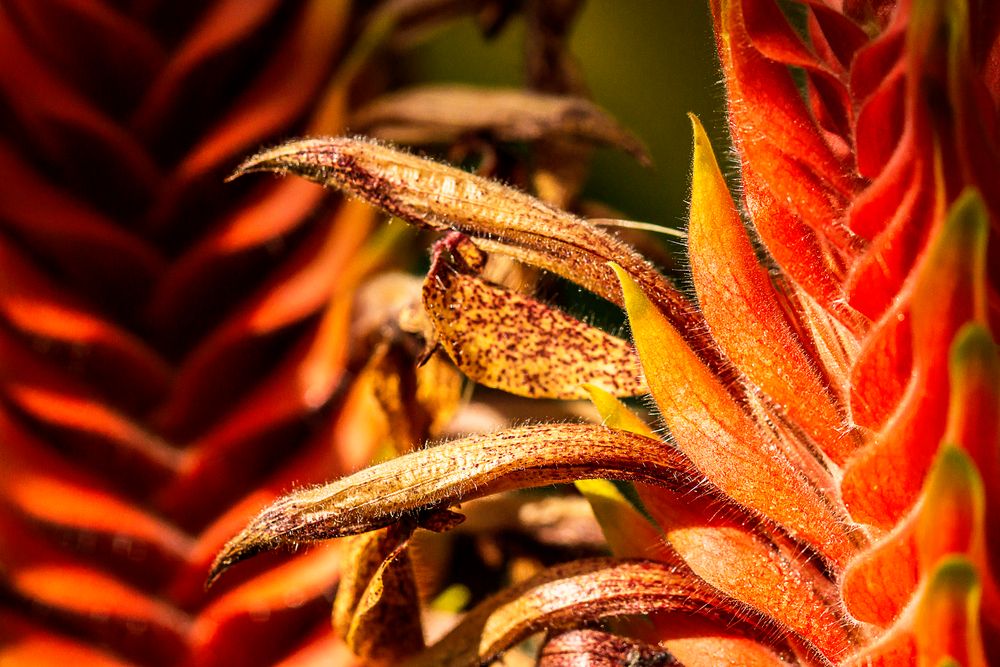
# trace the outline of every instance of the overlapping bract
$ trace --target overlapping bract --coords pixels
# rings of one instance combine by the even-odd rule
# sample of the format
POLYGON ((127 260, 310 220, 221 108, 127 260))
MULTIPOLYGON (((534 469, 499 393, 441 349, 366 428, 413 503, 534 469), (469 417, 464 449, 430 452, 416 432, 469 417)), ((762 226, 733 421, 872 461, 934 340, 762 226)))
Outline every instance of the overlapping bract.
MULTIPOLYGON (((396 39, 407 44, 457 16, 475 15, 492 31, 516 9, 501 0, 360 3, 343 0, 218 0, 214 2, 11 1, 0 4, 0 476, 0 664, 326 664, 331 650, 350 657, 346 644, 363 646, 376 593, 369 581, 407 581, 405 568, 365 567, 364 558, 339 545, 279 560, 206 594, 203 583, 214 552, 255 513, 295 484, 316 483, 364 466, 387 441, 403 450, 439 433, 462 395, 461 378, 439 358, 413 369, 420 347, 395 327, 398 312, 419 296, 419 283, 399 277, 367 282, 372 273, 415 256, 399 251, 403 227, 378 232, 376 211, 301 181, 224 184, 224 178, 247 151, 293 133, 341 133, 360 104, 378 105, 396 39), (329 627, 329 600, 342 574, 362 582, 339 635, 329 627)), ((575 141, 581 132, 559 114, 563 107, 588 109, 590 142, 605 140, 613 122, 559 81, 565 70, 534 64, 536 93, 515 89, 494 92, 511 102, 543 99, 537 116, 545 131, 523 141, 575 141)), ((574 6, 527 8, 538 24, 527 36, 559 54, 574 6)), ((413 122, 416 142, 453 144, 413 122)), ((500 118, 484 143, 511 137, 500 118)), ((377 567, 392 549, 378 542, 377 567)), ((565 201, 573 199, 577 185, 565 182, 565 201)))
MULTIPOLYGON (((364 531, 395 519, 416 524, 462 500, 498 488, 564 479, 556 467, 571 475, 634 480, 652 525, 611 486, 582 482, 616 555, 628 560, 588 573, 591 563, 556 568, 483 604, 449 635, 411 659, 412 664, 481 664, 531 631, 554 629, 540 659, 558 665, 572 653, 601 659, 594 636, 564 634, 567 625, 584 625, 614 614, 650 614, 649 622, 620 619, 606 629, 633 639, 604 640, 603 650, 664 660, 653 644, 685 664, 987 665, 1000 661, 998 504, 1000 500, 1000 379, 993 330, 1000 321, 996 260, 1000 217, 997 62, 1000 28, 995 8, 959 1, 804 3, 804 37, 792 27, 772 0, 715 0, 712 6, 747 219, 731 198, 707 139, 696 120, 690 235, 691 268, 699 312, 630 250, 587 223, 498 185, 358 139, 304 140, 258 155, 241 169, 291 172, 347 191, 421 226, 461 232, 476 251, 456 252, 457 275, 476 271, 475 252, 498 252, 563 275, 626 309, 646 383, 669 435, 654 446, 647 427, 598 385, 589 388, 607 423, 602 427, 543 426, 437 446, 319 488, 293 495, 263 513, 219 555, 219 567, 274 544, 364 531), (607 442, 633 443, 635 459, 623 461, 607 442), (509 462, 534 447, 530 456, 508 470, 509 462)), ((480 363, 462 366, 475 379, 514 390, 534 376, 514 354, 502 376, 480 363)), ((473 341, 441 322, 435 327, 459 365, 467 345, 490 346, 495 326, 473 341)), ((554 352, 552 362, 575 364, 553 373, 583 381, 597 367, 554 352)))

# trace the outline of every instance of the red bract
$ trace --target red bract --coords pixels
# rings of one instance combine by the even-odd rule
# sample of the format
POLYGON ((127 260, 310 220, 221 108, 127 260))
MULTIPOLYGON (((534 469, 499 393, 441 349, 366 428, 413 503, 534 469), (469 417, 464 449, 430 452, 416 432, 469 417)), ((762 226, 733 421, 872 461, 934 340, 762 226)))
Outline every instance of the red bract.
POLYGON ((648 519, 610 484, 581 482, 618 560, 584 561, 551 569, 485 602, 438 643, 411 654, 410 665, 486 663, 532 632, 553 628, 540 659, 545 664, 631 655, 686 664, 986 665, 1000 663, 1000 522, 1000 363, 990 331, 1000 322, 997 246, 1000 225, 1000 144, 998 138, 1000 11, 990 4, 949 1, 803 3, 803 35, 791 26, 773 0, 714 0, 712 10, 741 177, 742 207, 731 198, 707 138, 695 118, 689 252, 698 310, 630 249, 592 225, 495 183, 358 138, 297 141, 251 158, 238 172, 269 170, 295 173, 355 195, 425 228, 460 231, 440 244, 424 296, 432 330, 463 369, 484 384, 532 396, 574 395, 560 380, 584 383, 605 419, 605 426, 539 426, 442 444, 323 486, 294 493, 261 513, 217 558, 215 573, 265 548, 373 530, 395 523, 441 529, 457 520, 447 507, 482 494, 569 479, 607 477, 634 482, 648 519), (622 345, 520 296, 512 296, 478 278, 484 253, 499 253, 551 270, 626 308, 645 383, 624 381, 622 345), (632 395, 648 387, 667 433, 661 441, 609 393, 632 395), (564 633, 567 627, 640 613, 650 621, 617 618, 604 628, 617 635, 564 633), (481 362, 485 349, 504 359, 503 368, 481 362), (540 367, 536 351, 547 345, 552 352, 540 367), (524 344, 511 343, 519 320, 524 344))
MULTIPOLYGON (((0 4, 0 665, 302 665, 349 659, 352 638, 329 627, 329 602, 341 579, 372 577, 341 544, 278 560, 207 593, 203 585, 213 556, 231 534, 288 489, 355 471, 388 445, 404 449, 440 433, 462 397, 462 378, 443 358, 414 367, 423 342, 398 328, 397 312, 419 298, 419 281, 398 273, 371 282, 372 273, 416 258, 414 252, 399 252, 405 227, 376 231, 376 211, 302 181, 226 184, 224 178, 247 151, 298 132, 342 133, 362 106, 391 111, 396 97, 380 98, 409 47, 454 19, 477 16, 487 33, 518 10, 502 0, 367 1, 329 0, 3 0, 0 4)), ((533 123, 527 132, 504 114, 452 119, 449 135, 427 128, 428 109, 474 90, 409 90, 411 117, 396 119, 392 129, 418 141, 473 154, 472 136, 500 173, 537 174, 523 164, 524 142, 619 142, 634 152, 642 148, 593 104, 572 94, 564 36, 576 12, 575 2, 552 8, 536 2, 526 40, 535 59, 556 55, 559 65, 532 62, 531 88, 490 90, 508 108, 531 106, 533 123)), ((577 162, 571 179, 554 170, 544 175, 566 202, 574 198, 585 169, 577 162)), ((558 146, 531 153, 558 162, 558 146)))

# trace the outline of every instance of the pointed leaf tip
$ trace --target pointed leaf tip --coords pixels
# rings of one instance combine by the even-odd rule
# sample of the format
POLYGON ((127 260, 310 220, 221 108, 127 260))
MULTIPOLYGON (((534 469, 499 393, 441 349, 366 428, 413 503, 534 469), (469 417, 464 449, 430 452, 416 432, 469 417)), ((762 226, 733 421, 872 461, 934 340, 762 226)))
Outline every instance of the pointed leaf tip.
MULTIPOLYGON (((620 283, 622 292, 622 298, 627 312, 645 313, 652 307, 651 303, 630 275, 625 269, 615 262, 606 262, 616 275, 620 283)), ((630 323, 632 318, 630 314, 630 323)))
POLYGON ((689 115, 692 124, 694 149, 688 237, 691 276, 708 329, 719 348, 750 382, 770 398, 776 410, 798 425, 837 463, 845 461, 853 451, 855 440, 845 434, 844 418, 830 390, 817 371, 818 362, 808 351, 792 324, 795 315, 778 295, 767 270, 763 267, 735 204, 704 128, 695 116, 689 115))
POLYGON ((698 117, 690 111, 687 115, 692 126, 693 140, 693 156, 695 179, 700 174, 710 175, 719 172, 718 164, 709 139, 703 125, 698 117))
POLYGON ((996 377, 1000 377, 1000 357, 997 352, 997 347, 992 338, 990 331, 983 325, 976 323, 969 323, 962 328, 956 336, 951 351, 950 360, 953 376, 953 380, 960 379, 965 372, 974 372, 987 368, 996 377))
POLYGON ((586 382, 583 387, 587 392, 591 401, 598 411, 605 426, 630 432, 656 439, 657 435, 649 425, 629 409, 611 393, 602 388, 586 382))
POLYGON ((1000 440, 1000 353, 987 328, 979 323, 969 323, 959 330, 951 346, 949 362, 949 372, 950 394, 945 439, 957 443, 967 450, 986 479, 995 478, 1000 460, 996 454, 1000 440))
POLYGON ((985 493, 982 479, 973 461, 963 449, 952 444, 944 444, 940 451, 923 490, 923 505, 917 525, 916 540, 921 567, 930 570, 944 555, 958 553, 969 554, 982 539, 982 529, 985 512, 985 493))
POLYGON ((345 139, 330 137, 322 138, 298 138, 259 152, 245 159, 224 181, 229 182, 249 173, 270 171, 283 175, 291 173, 322 183, 327 176, 322 167, 336 165, 340 154, 337 148, 345 139))
MULTIPOLYGON (((213 561, 206 579, 205 588, 210 588, 224 572, 236 564, 280 545, 282 519, 284 503, 280 501, 260 512, 238 535, 229 540, 213 561)), ((288 527, 285 522, 285 531, 288 527)))
POLYGON ((642 515, 612 482, 605 480, 580 480, 575 482, 575 486, 588 501, 599 524, 612 553, 619 558, 647 558, 665 562, 674 562, 675 558, 672 551, 666 545, 660 532, 647 518, 642 515))
POLYGON ((983 646, 979 628, 979 611, 981 595, 980 579, 973 564, 963 556, 950 556, 942 559, 934 570, 918 605, 914 633, 917 640, 918 654, 929 664, 936 664, 946 659, 957 660, 960 664, 986 667, 986 663, 982 653, 983 646))
POLYGON ((949 226, 957 229, 963 238, 968 238, 975 247, 980 247, 985 242, 989 229, 989 215, 984 200, 976 188, 968 187, 963 191, 952 205, 949 215, 949 226))

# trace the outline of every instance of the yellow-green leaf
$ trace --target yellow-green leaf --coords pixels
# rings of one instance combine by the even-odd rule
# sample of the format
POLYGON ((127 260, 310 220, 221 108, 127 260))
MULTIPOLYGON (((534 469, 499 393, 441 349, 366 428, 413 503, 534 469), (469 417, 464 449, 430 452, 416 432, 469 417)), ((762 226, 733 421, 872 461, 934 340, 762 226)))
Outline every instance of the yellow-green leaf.
POLYGON ((630 410, 613 395, 604 389, 592 384, 583 385, 587 391, 590 399, 597 409, 605 426, 627 431, 652 438, 657 438, 651 427, 644 421, 630 410))

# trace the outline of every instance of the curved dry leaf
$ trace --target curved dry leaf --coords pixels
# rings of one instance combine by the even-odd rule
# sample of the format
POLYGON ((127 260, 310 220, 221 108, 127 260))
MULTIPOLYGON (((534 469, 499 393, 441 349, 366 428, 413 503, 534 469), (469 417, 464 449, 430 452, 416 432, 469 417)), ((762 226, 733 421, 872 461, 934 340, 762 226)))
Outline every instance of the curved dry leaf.
POLYGON ((549 628, 571 627, 614 616, 646 614, 658 611, 669 611, 710 618, 714 622, 741 629, 751 638, 778 637, 780 631, 765 619, 745 610, 686 571, 656 561, 600 559, 575 561, 546 570, 519 585, 508 588, 476 607, 448 634, 424 652, 405 663, 409 667, 443 667, 487 664, 502 652, 534 633, 549 628))
POLYGON ((547 639, 539 654, 538 667, 619 667, 623 665, 641 665, 645 667, 660 667, 680 664, 664 649, 641 641, 597 630, 584 629, 559 633, 547 639))
MULTIPOLYGON (((335 423, 326 424, 290 458, 257 482, 253 491, 247 494, 244 486, 228 481, 226 488, 215 491, 207 499, 204 493, 189 492, 182 500, 176 500, 177 493, 170 499, 169 514, 208 522, 207 527, 200 533, 185 567, 174 574, 169 596, 187 606, 203 599, 205 575, 219 550, 223 548, 229 538, 243 527, 266 506, 280 498, 283 492, 297 484, 320 484, 332 474, 340 474, 372 459, 382 441, 382 431, 372 428, 364 411, 366 407, 357 400, 363 391, 353 388, 344 402, 344 411, 335 423), (208 512, 201 506, 206 503, 230 507, 221 514, 208 512), (348 450, 353 461, 342 453, 348 450)), ((258 445, 256 440, 250 440, 250 454, 255 460, 249 474, 259 474, 263 457, 275 443, 283 443, 288 441, 271 436, 258 445)), ((215 461, 207 462, 199 471, 203 480, 213 475, 215 480, 234 473, 223 464, 238 457, 230 456, 221 464, 215 461)), ((309 550, 308 557, 325 551, 326 546, 342 547, 337 540, 309 550)), ((189 483, 186 488, 204 490, 205 484, 189 483)), ((286 579, 276 574, 275 586, 286 579)), ((234 474, 248 476, 247 472, 238 469, 234 474)), ((271 459, 263 461, 264 465, 274 465, 271 459)), ((332 560, 339 570, 340 558, 332 560)), ((243 458, 247 446, 238 453, 243 458)), ((291 589, 298 591, 302 584, 298 584, 291 589)))
MULTIPOLYGON (((183 457, 178 474, 157 491, 156 505, 171 516, 182 516, 189 521, 210 518, 201 514, 212 511, 210 501, 225 502, 243 489, 239 480, 262 470, 268 457, 267 445, 276 446, 291 423, 313 412, 335 392, 344 374, 343 359, 330 359, 329 378, 324 378, 322 387, 300 387, 298 371, 309 351, 299 345, 268 379, 245 396, 240 405, 190 443, 183 457)), ((275 488, 275 496, 267 497, 270 502, 286 485, 275 488)), ((324 478, 312 476, 310 482, 319 482, 324 478)))
POLYGON ((699 318, 691 305, 663 276, 629 246, 583 220, 548 205, 524 193, 461 170, 402 152, 363 138, 329 137, 294 141, 255 155, 242 164, 231 178, 254 172, 291 173, 346 192, 416 225, 438 231, 456 230, 474 237, 485 251, 509 255, 526 263, 549 270, 588 289, 617 305, 623 304, 615 275, 607 263, 614 260, 630 273, 681 331, 696 331, 699 318))
POLYGON ((634 396, 648 391, 642 379, 634 349, 629 343, 528 296, 489 283, 477 277, 460 272, 449 260, 449 248, 440 246, 423 286, 423 303, 437 340, 460 369, 474 381, 489 387, 532 398, 583 399, 589 396, 584 384, 591 384, 618 396, 634 396))
POLYGON ((398 525, 349 538, 343 575, 339 584, 333 610, 333 627, 355 653, 373 664, 393 665, 424 648, 419 599, 413 567, 406 547, 415 527, 398 525))
POLYGON ((269 549, 372 531, 404 519, 422 525, 432 522, 454 523, 456 516, 446 508, 461 501, 495 494, 506 490, 597 478, 641 481, 676 488, 690 488, 702 480, 684 456, 662 442, 634 434, 591 425, 548 424, 471 437, 439 445, 387 461, 330 484, 294 492, 264 510, 219 553, 209 575, 209 584, 232 565, 269 549))
POLYGON ((787 319, 767 271, 760 264, 726 184, 705 131, 696 116, 689 115, 694 131, 694 150, 690 220, 688 231, 692 277, 702 311, 714 339, 727 356, 753 384, 761 389, 837 463, 842 464, 859 444, 858 439, 850 437, 843 411, 817 371, 815 362, 787 319))
POLYGON ((649 154, 639 140, 619 124, 605 111, 589 100, 573 96, 546 94, 519 89, 484 88, 465 85, 429 85, 409 89, 390 95, 383 96, 355 113, 350 120, 350 128, 388 141, 405 144, 454 143, 470 136, 485 135, 502 142, 522 142, 553 138, 566 138, 622 148, 644 164, 650 164, 649 154))

